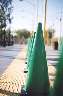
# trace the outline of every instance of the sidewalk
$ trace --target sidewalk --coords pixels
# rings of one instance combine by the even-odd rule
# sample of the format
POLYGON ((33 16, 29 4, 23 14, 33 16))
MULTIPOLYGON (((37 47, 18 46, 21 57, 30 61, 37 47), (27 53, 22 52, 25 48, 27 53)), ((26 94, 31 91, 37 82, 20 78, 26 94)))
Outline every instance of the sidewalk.
MULTIPOLYGON (((26 58, 26 46, 25 47, 23 47, 23 49, 19 52, 19 54, 17 55, 16 58, 11 62, 11 64, 8 66, 8 68, 5 70, 5 72, 2 74, 2 76, 0 77, 0 91, 1 93, 8 94, 7 96, 10 95, 10 96, 13 96, 13 95, 12 95, 13 93, 20 93, 21 92, 21 87, 25 83, 25 74, 23 74, 24 73, 24 68, 25 68, 25 58, 26 58)), ((5 96, 5 95, 2 95, 2 96, 5 96)), ((1 96, 1 95, 0 96, 1 96)), ((15 95, 14 96, 15 96, 15 95)))

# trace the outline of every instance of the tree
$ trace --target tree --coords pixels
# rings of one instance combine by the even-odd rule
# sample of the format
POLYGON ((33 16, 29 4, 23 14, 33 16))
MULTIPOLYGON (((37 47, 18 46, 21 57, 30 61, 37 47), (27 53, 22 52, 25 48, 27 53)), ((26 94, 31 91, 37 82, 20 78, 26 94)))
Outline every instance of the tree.
POLYGON ((12 4, 12 0, 0 0, 0 23, 1 27, 6 27, 6 22, 8 19, 9 23, 11 23, 11 19, 10 15, 11 15, 12 4))
POLYGON ((55 31, 54 29, 50 28, 47 30, 48 34, 48 41, 51 46, 51 41, 54 35, 55 31))
POLYGON ((11 23, 11 14, 12 4, 12 0, 0 0, 0 41, 2 44, 2 39, 4 36, 3 43, 5 40, 5 36, 2 35, 7 35, 6 34, 6 31, 5 31, 7 24, 7 22, 11 23), (4 30, 4 34, 3 33, 4 30))
POLYGON ((17 42, 22 44, 23 43, 27 43, 28 39, 31 35, 29 31, 25 29, 23 29, 15 31, 16 35, 16 40, 14 41, 18 41, 17 42))
POLYGON ((50 35, 48 35, 51 40, 54 35, 55 31, 55 30, 51 28, 48 29, 48 34, 50 35))

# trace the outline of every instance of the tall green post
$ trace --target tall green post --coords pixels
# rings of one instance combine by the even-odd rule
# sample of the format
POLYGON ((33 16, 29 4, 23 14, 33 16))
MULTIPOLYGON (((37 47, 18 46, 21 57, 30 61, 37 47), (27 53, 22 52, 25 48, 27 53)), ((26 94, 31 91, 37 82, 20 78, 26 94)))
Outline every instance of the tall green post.
POLYGON ((30 58, 32 51, 34 43, 35 38, 35 34, 37 32, 33 32, 35 33, 31 36, 33 37, 30 37, 29 40, 28 44, 27 53, 26 58, 27 56, 26 61, 25 63, 27 64, 27 68, 28 67, 30 58))
POLYGON ((60 56, 58 62, 56 65, 57 65, 56 68, 56 75, 53 87, 53 96, 63 96, 63 44, 61 45, 60 56))
POLYGON ((27 80, 25 88, 26 94, 24 95, 20 95, 23 96, 48 96, 49 92, 49 85, 48 70, 46 56, 45 48, 43 36, 42 28, 42 24, 40 23, 39 22, 37 31, 34 44, 32 52, 29 63, 28 75, 27 73, 28 76, 26 77, 28 77, 27 80))

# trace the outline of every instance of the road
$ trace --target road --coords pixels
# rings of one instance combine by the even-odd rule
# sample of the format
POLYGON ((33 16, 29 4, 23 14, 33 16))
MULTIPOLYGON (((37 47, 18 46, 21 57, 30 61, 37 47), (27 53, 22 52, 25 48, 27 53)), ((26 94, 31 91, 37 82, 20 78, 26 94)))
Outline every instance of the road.
MULTIPOLYGON (((26 73, 24 73, 24 69, 26 68, 25 64, 26 65, 25 63, 26 53, 27 46, 23 45, 15 45, 13 46, 9 46, 5 48, 2 48, 1 46, 0 51, 0 91, 1 95, 0 96, 17 96, 14 94, 17 94, 21 92, 21 85, 25 84, 26 73), (3 94, 5 95, 2 95, 3 94)), ((52 87, 55 76, 56 69, 55 66, 57 62, 59 55, 58 51, 53 50, 53 48, 51 47, 46 46, 46 55, 48 67, 49 79, 52 87)))
MULTIPOLYGON (((17 58, 18 54, 22 51, 23 51, 24 45, 20 46, 22 45, 16 45, 12 46, 4 48, 0 48, 0 77, 2 75, 5 70, 6 70, 9 65, 10 67, 10 64, 14 61, 12 60, 17 59, 19 60, 25 58, 23 57, 24 58, 19 57, 17 58)), ((21 55, 22 55, 22 54, 21 53, 21 55)))

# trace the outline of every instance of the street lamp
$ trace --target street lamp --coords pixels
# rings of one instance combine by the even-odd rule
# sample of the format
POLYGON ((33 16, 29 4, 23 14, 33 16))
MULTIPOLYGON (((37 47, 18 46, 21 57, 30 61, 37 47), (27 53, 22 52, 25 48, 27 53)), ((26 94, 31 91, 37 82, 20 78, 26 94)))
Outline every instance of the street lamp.
POLYGON ((47 37, 46 26, 46 19, 47 15, 46 17, 47 13, 47 0, 45 0, 45 11, 44 22, 44 40, 47 45, 47 37))

